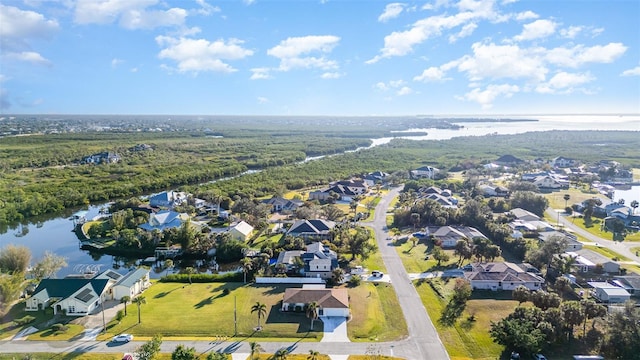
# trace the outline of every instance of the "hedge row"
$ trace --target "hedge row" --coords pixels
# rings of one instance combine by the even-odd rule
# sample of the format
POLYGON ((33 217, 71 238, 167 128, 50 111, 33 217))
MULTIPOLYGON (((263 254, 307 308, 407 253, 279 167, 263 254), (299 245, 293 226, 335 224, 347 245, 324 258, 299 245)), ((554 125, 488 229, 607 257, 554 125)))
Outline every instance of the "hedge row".
POLYGON ((214 274, 193 274, 189 276, 189 274, 172 274, 165 276, 160 279, 161 282, 168 282, 187 283, 192 282, 196 283, 219 282, 243 282, 243 272, 238 272, 236 273, 214 274))

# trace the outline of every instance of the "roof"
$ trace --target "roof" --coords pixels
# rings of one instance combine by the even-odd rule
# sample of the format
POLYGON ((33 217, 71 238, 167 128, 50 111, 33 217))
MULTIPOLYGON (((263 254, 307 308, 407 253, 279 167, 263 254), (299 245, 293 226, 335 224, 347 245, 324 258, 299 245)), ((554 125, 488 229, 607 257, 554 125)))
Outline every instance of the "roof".
POLYGON ((514 263, 506 262, 491 262, 489 263, 479 263, 473 264, 473 271, 469 272, 465 272, 465 278, 471 281, 491 281, 514 282, 544 282, 544 279, 532 273, 526 272, 520 267, 514 263))
POLYGON ((326 220, 318 219, 314 219, 310 220, 299 220, 294 223, 289 230, 288 233, 293 234, 328 234, 330 230, 335 227, 335 222, 326 220))
POLYGON ((601 290, 609 296, 625 296, 630 297, 630 296, 629 292, 622 288, 618 287, 613 287, 609 288, 601 288, 601 290))
POLYGON ((145 277, 149 274, 149 270, 144 268, 139 268, 135 270, 128 273, 118 281, 115 285, 118 286, 130 287, 140 280, 145 277))
POLYGON ((610 259, 605 256, 591 250, 587 249, 580 249, 572 253, 570 252, 567 253, 573 256, 577 255, 578 256, 576 260, 581 263, 583 263, 583 259, 587 260, 593 264, 584 264, 587 265, 603 264, 612 263, 616 264, 618 263, 610 259))
POLYGON ((252 226, 247 223, 243 221, 241 221, 231 228, 234 229, 242 234, 246 236, 250 234, 254 229, 252 226))
MULTIPOLYGON (((34 295, 42 291, 46 291, 48 298, 67 298, 77 292, 84 287, 88 285, 98 294, 102 294, 108 283, 109 279, 88 279, 66 278, 64 279, 46 279, 42 280, 34 292, 34 295)), ((90 297, 77 298, 86 303, 94 297, 90 297)))
POLYGON ((301 250, 291 250, 289 251, 284 251, 280 252, 277 261, 277 263, 289 264, 293 264, 293 260, 295 257, 299 257, 305 252, 301 250))
POLYGON ((515 208, 508 211, 512 214, 518 219, 529 216, 536 217, 534 218, 540 219, 540 217, 534 214, 533 213, 521 208, 515 208))
POLYGON ((293 288, 286 288, 282 303, 301 303, 306 304, 316 301, 321 308, 349 308, 349 298, 347 289, 342 288, 338 289, 315 289, 293 288))
POLYGON ((470 241, 474 238, 479 237, 486 238, 486 236, 476 229, 472 227, 460 227, 442 226, 438 230, 431 235, 442 240, 457 240, 467 237, 470 241))
POLYGON ((634 289, 640 289, 640 276, 616 276, 615 279, 619 280, 630 287, 634 289))

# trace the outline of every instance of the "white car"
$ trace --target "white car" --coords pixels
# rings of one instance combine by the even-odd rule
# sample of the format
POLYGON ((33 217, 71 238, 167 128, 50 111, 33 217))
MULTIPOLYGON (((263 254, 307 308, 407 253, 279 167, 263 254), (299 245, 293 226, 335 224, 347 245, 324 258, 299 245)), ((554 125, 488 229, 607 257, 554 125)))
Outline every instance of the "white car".
POLYGON ((122 342, 127 343, 133 340, 133 335, 129 334, 121 334, 114 337, 113 336, 112 342, 118 343, 122 342))
POLYGON ((547 359, 544 355, 540 354, 535 354, 534 356, 533 354, 533 359, 536 360, 547 360, 547 359))
POLYGON ((383 277, 384 273, 380 271, 372 271, 372 276, 375 277, 383 277))

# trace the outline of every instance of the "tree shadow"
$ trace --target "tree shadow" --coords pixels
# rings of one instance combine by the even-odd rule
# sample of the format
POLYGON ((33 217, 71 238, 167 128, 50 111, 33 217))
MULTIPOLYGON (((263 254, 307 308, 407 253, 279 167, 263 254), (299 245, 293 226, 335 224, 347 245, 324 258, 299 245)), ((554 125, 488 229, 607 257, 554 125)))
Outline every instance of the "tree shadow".
POLYGON ((161 292, 155 295, 154 298, 161 298, 165 297, 175 291, 184 287, 185 286, 180 286, 168 291, 161 292))
POLYGON ((204 299, 194 305, 194 308, 199 309, 205 307, 203 306, 211 305, 213 301, 214 297, 212 296, 209 297, 204 299))
POLYGON ((442 311, 441 316, 439 320, 439 323, 445 326, 453 326, 464 310, 466 306, 466 303, 461 303, 451 300, 450 300, 442 311))

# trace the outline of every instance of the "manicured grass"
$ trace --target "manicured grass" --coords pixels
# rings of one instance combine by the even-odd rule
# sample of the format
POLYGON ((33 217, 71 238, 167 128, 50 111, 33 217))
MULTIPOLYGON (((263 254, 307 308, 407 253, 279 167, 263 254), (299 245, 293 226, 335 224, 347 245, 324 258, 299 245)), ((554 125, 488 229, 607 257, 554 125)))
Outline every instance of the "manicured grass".
POLYGON ((76 340, 80 338, 85 329, 83 326, 75 324, 66 324, 70 328, 65 332, 59 333, 55 333, 50 327, 46 329, 37 332, 28 336, 29 340, 56 341, 76 340))
POLYGON ((406 324, 399 312, 400 306, 395 292, 392 286, 386 283, 372 283, 365 282, 354 288, 349 288, 349 294, 351 307, 352 319, 348 324, 348 332, 349 338, 353 341, 387 341, 396 340, 408 335, 406 324))
POLYGON ((53 314, 44 314, 43 311, 27 312, 25 310, 25 305, 24 301, 21 301, 12 306, 6 315, 0 318, 0 339, 2 339, 16 335, 19 332, 31 326, 37 327, 52 318, 53 314), (13 322, 13 320, 20 319, 27 315, 35 317, 34 321, 26 325, 16 326, 13 322))
POLYGON ((591 194, 585 189, 570 188, 570 189, 555 191, 543 195, 549 200, 549 206, 554 209, 565 209, 565 204, 564 195, 567 194, 571 197, 566 203, 566 207, 576 203, 580 203, 586 200, 596 197, 601 199, 604 201, 608 200, 608 199, 594 190, 591 194))
MULTIPOLYGON (((367 269, 372 270, 379 270, 385 272, 387 271, 383 261, 381 253, 379 249, 370 254, 368 258, 364 260, 357 258, 353 261, 350 261, 350 266, 360 265, 367 269)), ((377 246, 377 242, 375 238, 375 235, 372 229, 367 229, 370 231, 371 237, 369 241, 377 246)), ((352 257, 348 254, 343 254, 348 260, 352 257)))
POLYGON ((630 259, 608 248, 596 246, 588 245, 586 245, 583 247, 593 251, 605 256, 606 257, 610 259, 617 258, 617 261, 631 261, 630 259))
MULTIPOLYGON (((622 240, 617 238, 614 239, 612 232, 601 229, 601 227, 603 220, 598 218, 592 218, 592 226, 587 227, 583 218, 577 218, 572 221, 574 225, 579 227, 587 231, 592 234, 607 240, 622 240)), ((627 233, 624 238, 624 241, 636 242, 640 242, 640 232, 636 232, 634 233, 627 233)))
MULTIPOLYGON (((426 281, 416 281, 416 288, 431 318, 448 353, 452 360, 481 359, 499 359, 504 350, 503 346, 493 342, 489 334, 490 325, 492 321, 498 321, 513 312, 518 303, 512 300, 480 299, 472 299, 468 301, 465 310, 453 326, 443 325, 439 320, 448 300, 440 297, 426 281), (469 321, 469 315, 474 315, 476 321, 469 321)), ((443 283, 441 287, 444 296, 447 297, 453 284, 453 280, 448 283, 443 283)))
POLYGON ((147 303, 141 306, 142 323, 138 324, 138 316, 137 305, 128 305, 128 315, 120 323, 112 322, 108 325, 108 334, 99 338, 106 339, 118 333, 131 333, 139 337, 150 337, 156 334, 161 334, 165 337, 201 337, 232 336, 234 332, 234 303, 237 303, 237 319, 238 335, 243 336, 299 339, 303 338, 313 341, 321 338, 322 326, 314 326, 316 331, 308 332, 310 323, 304 314, 281 313, 280 307, 285 285, 270 285, 260 286, 237 283, 195 283, 191 285, 174 283, 156 283, 144 293, 147 303), (257 326, 257 313, 251 313, 251 307, 258 301, 266 305, 267 311, 266 317, 261 320, 263 330, 255 333, 253 329, 257 326), (228 295, 223 294, 225 289, 229 290, 228 295))
MULTIPOLYGON (((116 353, 102 353, 90 352, 84 353, 74 352, 72 353, 31 353, 29 359, 34 360, 72 360, 70 359, 79 360, 118 360, 122 359, 123 354, 122 352, 116 353)), ((0 353, 0 360, 9 360, 24 359, 26 354, 14 353, 0 353)), ((159 353, 154 358, 154 360, 171 360, 171 353, 159 353)), ((205 360, 208 354, 201 354, 198 359, 205 360)), ((228 355, 226 355, 228 359, 232 358, 228 355)))

